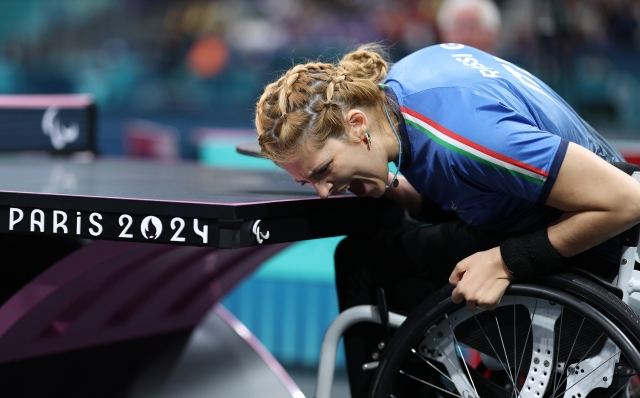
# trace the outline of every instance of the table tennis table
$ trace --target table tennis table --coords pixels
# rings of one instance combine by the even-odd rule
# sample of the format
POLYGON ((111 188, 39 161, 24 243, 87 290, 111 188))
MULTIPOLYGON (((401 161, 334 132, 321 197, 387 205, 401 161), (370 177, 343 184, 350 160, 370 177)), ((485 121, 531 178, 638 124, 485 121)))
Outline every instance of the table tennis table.
MULTIPOLYGON (((342 235, 397 226, 401 218, 401 209, 386 200, 345 195, 321 200, 312 189, 295 184, 286 172, 208 168, 194 163, 162 163, 147 161, 66 156, 8 154, 0 156, 0 236, 7 242, 17 239, 23 243, 2 253, 11 266, 3 268, 0 274, 20 273, 22 255, 50 250, 61 241, 83 242, 81 247, 53 264, 44 264, 24 285, 16 286, 11 296, 0 308, 0 374, 9 372, 20 375, 37 369, 52 373, 42 388, 28 387, 36 394, 44 388, 50 392, 65 383, 50 380, 58 378, 70 380, 45 357, 70 355, 73 351, 90 349, 97 359, 104 354, 99 348, 116 344, 125 348, 128 341, 156 335, 158 344, 163 345, 161 336, 193 329, 221 297, 266 259, 296 241, 342 235)), ((19 388, 1 377, 0 388, 19 388)), ((67 385, 60 392, 77 391, 67 385)), ((85 372, 85 366, 77 365, 77 372, 85 372)))

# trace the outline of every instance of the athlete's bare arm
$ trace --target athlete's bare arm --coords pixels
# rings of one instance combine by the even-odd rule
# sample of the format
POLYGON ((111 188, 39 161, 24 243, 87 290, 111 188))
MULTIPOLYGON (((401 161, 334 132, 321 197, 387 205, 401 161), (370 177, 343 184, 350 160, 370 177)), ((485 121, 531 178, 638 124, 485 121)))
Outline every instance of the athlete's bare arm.
POLYGON ((570 257, 590 248, 640 222, 640 185, 634 179, 586 149, 574 144, 570 144, 556 180, 546 204, 564 211, 565 213, 560 221, 548 228, 549 238, 555 249, 565 257, 570 257))
MULTIPOLYGON (((586 149, 576 144, 570 143, 556 180, 546 204, 565 212, 561 219, 548 228, 549 240, 556 250, 565 257, 574 256, 624 231, 634 225, 640 223, 640 183, 586 149)), ((450 282, 456 286, 452 296, 454 302, 467 301, 467 307, 476 311, 476 306, 491 309, 497 306, 512 277, 500 255, 500 247, 471 255, 458 263, 450 277, 450 282)))

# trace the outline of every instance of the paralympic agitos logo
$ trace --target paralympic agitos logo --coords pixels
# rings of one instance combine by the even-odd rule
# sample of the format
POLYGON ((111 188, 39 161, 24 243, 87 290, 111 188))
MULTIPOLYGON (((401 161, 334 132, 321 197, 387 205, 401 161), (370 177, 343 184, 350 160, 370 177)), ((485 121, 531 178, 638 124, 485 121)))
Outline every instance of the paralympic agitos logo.
POLYGON ((79 127, 78 123, 74 123, 69 126, 68 127, 61 123, 59 115, 59 109, 54 106, 50 106, 45 112, 42 119, 41 125, 43 133, 50 138, 52 146, 57 150, 61 150, 68 144, 77 140, 79 135, 79 127))
POLYGON ((4 221, 1 230, 10 232, 37 233, 106 239, 127 239, 144 241, 177 242, 193 245, 207 245, 209 241, 209 229, 208 220, 184 218, 180 217, 164 217, 122 214, 56 210, 30 209, 9 207, 7 216, 6 209, 2 212, 4 221))

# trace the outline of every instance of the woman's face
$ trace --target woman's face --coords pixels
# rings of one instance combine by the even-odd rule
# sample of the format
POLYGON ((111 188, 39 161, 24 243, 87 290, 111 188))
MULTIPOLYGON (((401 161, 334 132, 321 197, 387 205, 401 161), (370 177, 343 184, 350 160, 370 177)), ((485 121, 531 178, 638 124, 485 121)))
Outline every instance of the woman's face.
POLYGON ((298 183, 311 185, 323 199, 333 195, 343 194, 348 190, 358 196, 381 197, 384 193, 388 178, 388 165, 386 155, 381 145, 376 146, 374 141, 369 151, 363 137, 357 136, 359 143, 328 139, 322 149, 318 150, 308 145, 303 150, 299 160, 281 165, 298 183))

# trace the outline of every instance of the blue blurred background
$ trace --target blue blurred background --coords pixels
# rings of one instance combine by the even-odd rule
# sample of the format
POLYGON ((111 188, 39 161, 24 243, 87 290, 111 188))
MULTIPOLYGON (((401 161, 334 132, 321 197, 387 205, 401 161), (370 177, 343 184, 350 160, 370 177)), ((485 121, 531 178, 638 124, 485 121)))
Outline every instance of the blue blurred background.
MULTIPOLYGON (((318 58, 331 59, 362 42, 383 41, 391 45, 390 55, 394 61, 417 49, 440 42, 443 38, 435 19, 442 0, 14 0, 0 0, 0 94, 91 93, 98 106, 97 152, 108 156, 143 156, 167 159, 193 159, 212 166, 277 170, 270 162, 238 156, 233 149, 237 143, 255 139, 252 129, 253 106, 264 86, 297 62, 318 58)), ((640 146, 636 142, 640 135, 640 0, 495 0, 502 14, 502 28, 494 53, 529 70, 553 87, 590 123, 630 157, 640 146)), ((313 242, 301 242, 274 258, 226 299, 225 304, 249 327, 284 364, 312 366, 316 363, 322 332, 337 311, 333 280, 332 252, 340 238, 313 242)))
MULTIPOLYGON (((231 127, 250 128, 254 102, 266 84, 295 62, 310 58, 331 58, 358 43, 377 40, 392 44, 391 56, 397 60, 407 53, 440 41, 435 19, 440 0, 97 0, 0 0, 0 93, 92 93, 100 110, 98 147, 101 153, 118 155, 124 153, 123 132, 130 118, 148 119, 174 127, 177 134, 179 157, 196 158, 198 154, 194 131, 199 127, 231 127)), ((503 22, 497 54, 532 71, 558 91, 590 122, 606 135, 632 137, 640 124, 640 34, 638 28, 640 5, 636 0, 498 0, 503 22)))

